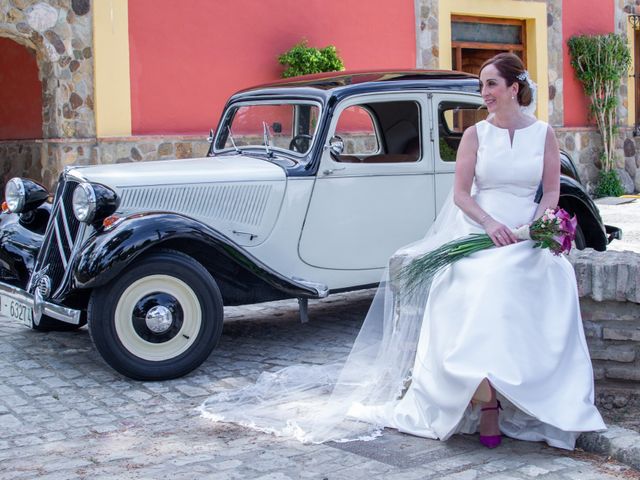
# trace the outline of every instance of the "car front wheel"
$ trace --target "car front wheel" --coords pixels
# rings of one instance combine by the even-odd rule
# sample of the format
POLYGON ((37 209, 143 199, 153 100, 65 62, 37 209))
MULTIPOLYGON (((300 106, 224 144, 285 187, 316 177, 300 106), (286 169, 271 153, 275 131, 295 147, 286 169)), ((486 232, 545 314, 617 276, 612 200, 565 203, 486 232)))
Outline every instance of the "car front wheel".
POLYGON ((127 267, 124 273, 106 286, 93 290, 88 310, 88 324, 92 340, 105 361, 117 371, 131 378, 142 380, 164 380, 182 376, 196 368, 208 357, 220 338, 223 320, 223 302, 216 282, 202 265, 190 257, 177 251, 164 250, 149 254, 127 267))

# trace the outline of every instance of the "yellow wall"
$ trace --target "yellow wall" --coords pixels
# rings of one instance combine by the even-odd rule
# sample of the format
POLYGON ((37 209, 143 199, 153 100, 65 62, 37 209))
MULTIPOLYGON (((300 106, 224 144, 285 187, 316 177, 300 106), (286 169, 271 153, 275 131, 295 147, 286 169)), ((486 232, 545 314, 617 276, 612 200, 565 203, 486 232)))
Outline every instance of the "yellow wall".
POLYGON ((93 2, 95 102, 96 131, 98 137, 127 136, 131 135, 131 111, 129 55, 128 14, 128 0, 99 0, 93 2))
POLYGON ((439 67, 443 69, 452 69, 451 46, 451 15, 469 15, 499 18, 509 18, 526 20, 526 49, 528 65, 528 69, 532 79, 538 84, 537 99, 537 117, 542 120, 548 120, 548 85, 547 24, 546 3, 512 0, 494 0, 490 1, 466 0, 440 0, 439 7, 439 67))

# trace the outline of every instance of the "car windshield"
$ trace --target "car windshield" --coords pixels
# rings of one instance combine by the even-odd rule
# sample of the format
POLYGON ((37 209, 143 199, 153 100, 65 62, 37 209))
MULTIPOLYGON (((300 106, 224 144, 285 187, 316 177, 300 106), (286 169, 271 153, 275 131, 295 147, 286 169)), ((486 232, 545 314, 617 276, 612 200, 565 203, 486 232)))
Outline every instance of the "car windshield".
POLYGON ((278 150, 299 155, 303 155, 307 153, 312 145, 318 123, 319 109, 318 105, 303 103, 269 103, 242 104, 231 108, 225 117, 224 123, 216 142, 216 150, 252 148, 259 148, 267 151, 278 150))

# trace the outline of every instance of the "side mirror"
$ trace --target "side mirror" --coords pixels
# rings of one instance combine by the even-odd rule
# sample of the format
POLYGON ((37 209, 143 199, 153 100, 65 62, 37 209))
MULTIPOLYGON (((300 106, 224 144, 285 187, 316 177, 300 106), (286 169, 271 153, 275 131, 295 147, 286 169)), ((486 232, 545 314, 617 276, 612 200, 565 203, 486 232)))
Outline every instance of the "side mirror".
POLYGON ((330 152, 334 155, 338 156, 342 154, 344 150, 344 142, 342 138, 338 136, 333 136, 329 141, 329 146, 330 152))
POLYGON ((209 136, 207 138, 208 143, 212 143, 214 139, 214 132, 212 128, 211 128, 209 132, 209 136))

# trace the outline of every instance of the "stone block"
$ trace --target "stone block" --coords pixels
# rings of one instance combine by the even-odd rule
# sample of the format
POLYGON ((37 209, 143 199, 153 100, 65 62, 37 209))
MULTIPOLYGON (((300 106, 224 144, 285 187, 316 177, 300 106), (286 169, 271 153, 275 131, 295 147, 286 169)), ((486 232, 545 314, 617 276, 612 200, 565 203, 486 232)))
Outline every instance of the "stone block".
POLYGON ((640 381, 640 368, 634 365, 627 365, 623 366, 619 366, 609 367, 605 369, 605 377, 608 379, 618 380, 635 381, 637 382, 640 381))
POLYGON ((193 154, 192 153, 192 145, 189 143, 183 142, 179 142, 177 143, 176 144, 176 158, 182 159, 183 158, 192 158, 193 154))
POLYGON ((585 334, 587 338, 592 339, 600 339, 602 336, 602 332, 603 326, 595 322, 585 321, 583 314, 583 325, 585 334))
POLYGON ((629 345, 614 345, 616 346, 596 347, 590 347, 590 353, 592 360, 606 360, 624 363, 629 363, 634 361, 636 357, 636 347, 629 345))
POLYGON ((625 194, 630 194, 634 193, 635 187, 634 181, 630 175, 625 169, 621 168, 616 168, 615 170, 617 173, 619 178, 625 194))
POLYGON ((158 148, 158 156, 160 157, 173 155, 173 146, 171 143, 165 142, 167 143, 161 143, 158 148))
POLYGON ((581 299, 580 304, 582 317, 584 321, 596 322, 609 321, 636 321, 640 322, 640 307, 636 302, 620 301, 606 301, 598 302, 588 297, 581 299))
POLYGON ((603 329, 602 338, 606 340, 614 340, 629 341, 640 342, 640 325, 635 326, 621 327, 604 327, 603 329))
POLYGON ((629 158, 625 158, 625 169, 630 176, 631 178, 635 178, 637 171, 635 157, 627 157, 629 158))

